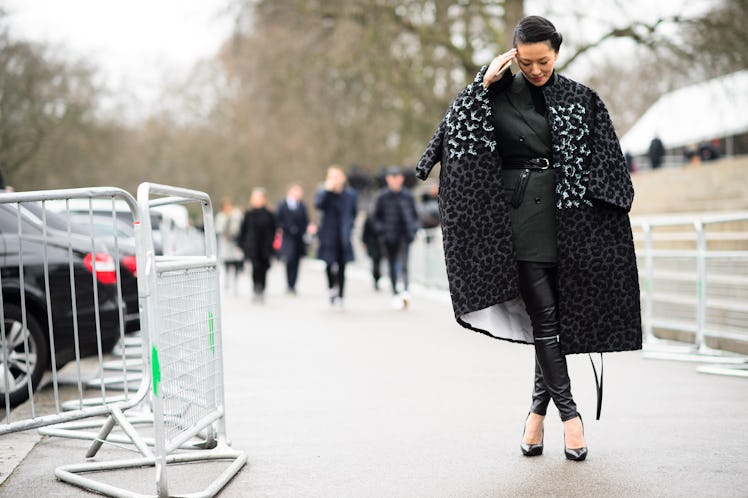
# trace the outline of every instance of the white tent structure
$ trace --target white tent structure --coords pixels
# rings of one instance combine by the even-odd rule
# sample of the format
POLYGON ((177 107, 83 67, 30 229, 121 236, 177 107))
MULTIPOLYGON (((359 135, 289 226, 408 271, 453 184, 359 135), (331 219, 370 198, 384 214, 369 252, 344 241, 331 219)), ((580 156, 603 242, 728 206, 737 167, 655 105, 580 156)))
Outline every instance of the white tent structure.
POLYGON ((635 156, 646 155, 651 139, 658 135, 667 149, 682 147, 717 138, 724 140, 727 154, 732 155, 732 137, 748 132, 748 69, 716 78, 708 81, 678 89, 662 96, 654 104, 621 139, 621 148, 635 156))

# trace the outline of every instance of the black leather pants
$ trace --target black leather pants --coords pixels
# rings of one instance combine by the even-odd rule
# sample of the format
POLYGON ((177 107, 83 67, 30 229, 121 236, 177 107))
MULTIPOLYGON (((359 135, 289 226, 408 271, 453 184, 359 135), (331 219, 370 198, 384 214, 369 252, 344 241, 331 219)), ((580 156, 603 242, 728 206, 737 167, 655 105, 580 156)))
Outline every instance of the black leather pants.
POLYGON ((558 338, 559 330, 557 307, 556 268, 546 267, 529 262, 518 262, 520 291, 532 323, 535 349, 535 380, 531 408, 531 412, 545 416, 548 404, 552 398, 562 421, 573 419, 578 415, 571 391, 566 359, 561 350, 558 338))

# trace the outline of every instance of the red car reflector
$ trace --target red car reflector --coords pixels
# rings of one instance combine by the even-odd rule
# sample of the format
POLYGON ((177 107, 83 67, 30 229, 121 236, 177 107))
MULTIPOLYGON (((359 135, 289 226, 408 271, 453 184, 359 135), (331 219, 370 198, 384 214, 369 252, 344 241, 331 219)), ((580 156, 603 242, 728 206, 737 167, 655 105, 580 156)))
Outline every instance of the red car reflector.
POLYGON ((122 264, 135 276, 137 276, 137 269, 136 256, 132 255, 122 257, 122 264))
POLYGON ((116 283, 116 268, 113 258, 107 253, 87 253, 84 259, 84 264, 89 271, 93 272, 95 263, 96 276, 99 282, 103 284, 112 284, 116 283))

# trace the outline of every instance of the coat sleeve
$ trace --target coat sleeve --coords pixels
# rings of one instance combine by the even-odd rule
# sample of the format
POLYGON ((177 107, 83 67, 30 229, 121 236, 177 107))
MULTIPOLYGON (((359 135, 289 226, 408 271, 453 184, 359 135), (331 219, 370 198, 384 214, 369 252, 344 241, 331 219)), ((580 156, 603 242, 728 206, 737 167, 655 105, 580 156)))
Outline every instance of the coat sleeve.
POLYGON ((593 125, 591 145, 591 163, 587 193, 587 197, 616 206, 628 212, 631 208, 634 196, 634 191, 627 165, 617 136, 608 112, 604 104, 596 93, 593 97, 593 125))
POLYGON ((419 216, 414 196, 411 194, 407 196, 407 204, 409 212, 409 234, 411 242, 414 238, 421 225, 419 216))
MULTIPOLYGON (((436 163, 442 162, 445 146, 449 145, 450 149, 464 147, 470 149, 470 154, 474 154, 473 147, 477 146, 490 146, 493 152, 495 145, 491 139, 484 138, 480 141, 471 130, 475 130, 476 125, 484 129, 475 133, 488 132, 493 133, 492 125, 487 128, 481 117, 487 108, 489 91, 484 90, 482 81, 488 66, 483 66, 476 75, 472 83, 463 89, 455 99, 434 133, 416 167, 416 177, 422 180, 426 180, 436 163), (473 141, 473 146, 468 143, 473 141), (452 139, 457 137, 457 141, 452 139)), ((500 90, 501 84, 494 83, 490 88, 495 91, 493 87, 500 90)))
POLYGON ((371 227, 374 232, 377 236, 381 236, 384 232, 384 225, 382 207, 382 203, 383 191, 379 190, 375 196, 372 206, 370 217, 371 223, 371 227))
POLYGON ((249 213, 245 212, 242 219, 239 232, 236 238, 236 242, 239 247, 246 253, 246 243, 248 228, 248 214, 249 213))
POLYGON ((315 198, 315 202, 314 204, 316 209, 322 211, 326 208, 328 196, 328 191, 324 189, 320 189, 316 194, 315 198))
POLYGON ((357 192, 353 190, 347 189, 346 191, 349 197, 349 202, 348 206, 349 210, 349 224, 348 229, 352 231, 358 212, 358 197, 357 192))
POLYGON ((445 133, 448 113, 442 120, 434 133, 416 167, 416 177, 421 180, 426 180, 434 166, 441 161, 445 133))
POLYGON ((306 232, 307 229, 310 222, 309 217, 308 211, 306 205, 303 203, 301 203, 300 206, 302 214, 302 234, 306 232))

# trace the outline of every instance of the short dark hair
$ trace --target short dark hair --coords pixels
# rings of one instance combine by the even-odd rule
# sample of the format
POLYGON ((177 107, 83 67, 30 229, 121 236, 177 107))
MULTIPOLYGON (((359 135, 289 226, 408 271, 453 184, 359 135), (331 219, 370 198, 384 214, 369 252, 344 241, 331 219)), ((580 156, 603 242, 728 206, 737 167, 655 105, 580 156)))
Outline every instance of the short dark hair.
POLYGON ((518 23, 514 31, 513 42, 514 48, 519 43, 529 43, 548 42, 551 47, 555 52, 559 51, 563 38, 552 23, 544 17, 538 16, 527 16, 518 23))

